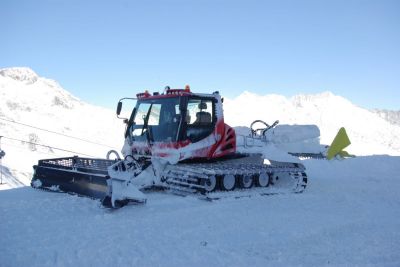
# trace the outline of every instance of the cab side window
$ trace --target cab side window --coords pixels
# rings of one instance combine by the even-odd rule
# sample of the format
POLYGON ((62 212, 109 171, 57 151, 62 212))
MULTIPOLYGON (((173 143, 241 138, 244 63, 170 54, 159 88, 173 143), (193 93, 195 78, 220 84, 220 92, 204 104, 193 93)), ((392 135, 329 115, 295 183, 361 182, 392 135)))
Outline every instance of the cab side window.
POLYGON ((187 110, 186 122, 187 126, 187 138, 193 142, 197 142, 205 138, 213 132, 214 128, 214 114, 213 101, 209 99, 189 99, 187 110))

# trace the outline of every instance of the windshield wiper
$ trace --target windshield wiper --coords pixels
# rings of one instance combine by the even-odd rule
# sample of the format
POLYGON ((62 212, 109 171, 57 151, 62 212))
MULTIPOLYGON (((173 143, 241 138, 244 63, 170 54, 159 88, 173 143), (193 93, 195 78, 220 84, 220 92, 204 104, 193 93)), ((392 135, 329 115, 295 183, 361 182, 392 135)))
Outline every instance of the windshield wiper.
POLYGON ((146 137, 149 144, 150 142, 150 131, 148 125, 149 118, 153 104, 151 104, 144 120, 144 124, 142 130, 141 135, 143 135, 145 128, 146 130, 146 137))
POLYGON ((125 134, 125 138, 127 138, 129 134, 129 132, 128 132, 132 125, 135 125, 134 118, 136 114, 136 107, 135 107, 132 112, 126 126, 125 134))

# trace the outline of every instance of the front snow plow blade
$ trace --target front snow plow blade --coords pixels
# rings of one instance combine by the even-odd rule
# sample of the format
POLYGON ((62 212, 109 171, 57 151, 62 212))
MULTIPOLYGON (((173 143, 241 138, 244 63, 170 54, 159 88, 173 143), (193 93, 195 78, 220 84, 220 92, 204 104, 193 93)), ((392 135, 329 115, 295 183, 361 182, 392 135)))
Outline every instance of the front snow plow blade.
POLYGON ((108 190, 107 179, 109 178, 107 168, 116 162, 112 160, 74 157, 69 157, 67 158, 60 158, 39 160, 38 165, 33 166, 34 170, 34 175, 31 182, 31 186, 34 188, 39 188, 53 191, 57 191, 75 194, 101 200, 105 198, 108 194, 109 188, 108 190))

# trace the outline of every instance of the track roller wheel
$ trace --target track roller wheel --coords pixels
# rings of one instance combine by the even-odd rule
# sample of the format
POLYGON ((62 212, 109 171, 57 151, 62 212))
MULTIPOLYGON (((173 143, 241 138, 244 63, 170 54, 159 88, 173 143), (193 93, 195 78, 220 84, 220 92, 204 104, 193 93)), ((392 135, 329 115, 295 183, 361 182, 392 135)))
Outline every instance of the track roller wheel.
POLYGON ((203 185, 206 192, 210 192, 214 191, 217 187, 217 179, 215 175, 211 175, 213 176, 209 176, 207 180, 204 180, 203 185))
POLYGON ((229 191, 234 189, 236 185, 236 177, 234 175, 230 174, 229 174, 221 177, 221 188, 224 190, 229 191))
POLYGON ((292 187, 295 180, 294 179, 293 175, 290 173, 275 173, 271 175, 270 184, 271 185, 277 188, 290 188, 292 187))
POLYGON ((252 187, 254 182, 254 179, 252 175, 242 175, 242 177, 241 175, 239 179, 240 185, 240 187, 243 188, 247 189, 252 187))
POLYGON ((258 186, 263 187, 264 187, 268 186, 269 180, 269 178, 268 174, 264 173, 261 173, 257 178, 257 182, 258 186))

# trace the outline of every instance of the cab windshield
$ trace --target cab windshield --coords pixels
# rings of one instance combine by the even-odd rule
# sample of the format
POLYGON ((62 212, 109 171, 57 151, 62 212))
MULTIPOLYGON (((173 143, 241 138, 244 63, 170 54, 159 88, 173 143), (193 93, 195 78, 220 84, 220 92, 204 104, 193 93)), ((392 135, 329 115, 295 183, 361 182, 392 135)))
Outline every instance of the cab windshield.
POLYGON ((180 119, 179 98, 166 98, 143 100, 138 101, 136 107, 136 113, 134 118, 134 122, 131 126, 129 132, 134 141, 145 141, 149 139, 152 141, 160 141, 173 142, 177 140, 177 137, 180 119))
POLYGON ((182 98, 183 111, 180 108, 180 97, 172 97, 174 98, 140 99, 136 105, 136 111, 133 122, 129 129, 129 134, 133 141, 169 142, 175 142, 185 140, 189 140, 194 143, 199 141, 210 135, 213 131, 216 120, 215 113, 215 104, 213 99, 204 97, 194 97, 182 98), (181 120, 182 115, 184 119, 181 120))

